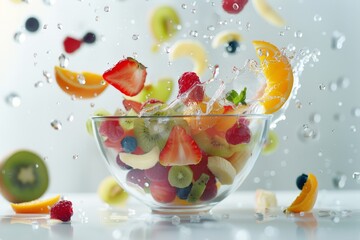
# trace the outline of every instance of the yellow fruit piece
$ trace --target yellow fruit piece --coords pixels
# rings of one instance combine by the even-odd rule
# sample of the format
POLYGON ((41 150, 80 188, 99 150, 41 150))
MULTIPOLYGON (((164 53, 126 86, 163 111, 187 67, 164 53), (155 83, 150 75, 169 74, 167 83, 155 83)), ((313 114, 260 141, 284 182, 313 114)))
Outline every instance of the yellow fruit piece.
POLYGON ((104 80, 102 76, 94 73, 86 72, 79 73, 70 71, 61 67, 55 66, 55 74, 56 80, 61 89, 66 93, 73 96, 80 98, 93 98, 99 95, 107 88, 108 84, 104 80))
POLYGON ((101 182, 98 189, 98 194, 99 196, 102 200, 110 205, 125 205, 126 202, 128 198, 129 197, 127 192, 117 183, 114 177, 110 176, 104 178, 101 182))
POLYGON ((257 189, 256 192, 256 208, 258 211, 262 211, 266 209, 273 208, 277 207, 277 199, 275 193, 273 193, 273 192, 261 189, 257 189))
POLYGON ((312 209, 315 204, 317 198, 318 188, 318 183, 316 178, 312 173, 308 174, 308 178, 304 185, 302 190, 300 194, 299 195, 286 210, 286 212, 290 212, 294 213, 305 212, 312 210, 312 209))
POLYGON ((284 20, 271 6, 266 0, 253 0, 252 2, 255 9, 259 14, 261 16, 266 20, 273 25, 278 27, 282 27, 285 25, 285 21, 284 20))
POLYGON ((268 42, 262 41, 253 41, 253 44, 256 50, 256 52, 261 64, 262 70, 266 78, 266 87, 260 99, 263 106, 266 114, 270 114, 275 112, 281 108, 285 103, 288 99, 292 91, 293 85, 293 74, 291 66, 288 60, 277 47, 268 42))
POLYGON ((231 41, 235 41, 240 42, 242 39, 241 35, 236 31, 226 30, 224 30, 216 35, 213 40, 212 43, 212 47, 215 48, 219 47, 219 46, 227 44, 231 41))
POLYGON ((11 203, 11 206, 16 213, 20 213, 39 214, 45 214, 49 213, 52 206, 57 203, 60 199, 60 195, 57 195, 54 197, 42 200, 36 200, 28 202, 18 203, 11 203))

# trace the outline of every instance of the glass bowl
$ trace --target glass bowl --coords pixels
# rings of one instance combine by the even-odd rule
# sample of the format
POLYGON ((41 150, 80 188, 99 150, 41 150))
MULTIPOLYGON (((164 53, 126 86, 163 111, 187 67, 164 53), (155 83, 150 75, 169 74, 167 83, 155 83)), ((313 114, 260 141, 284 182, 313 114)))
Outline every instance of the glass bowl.
POLYGON ((209 115, 197 116, 193 115, 173 116, 93 116, 92 120, 94 135, 102 155, 111 173, 122 187, 132 196, 152 209, 154 213, 185 214, 207 212, 237 189, 244 181, 252 169, 260 153, 268 132, 271 115, 251 114, 243 115, 209 115))

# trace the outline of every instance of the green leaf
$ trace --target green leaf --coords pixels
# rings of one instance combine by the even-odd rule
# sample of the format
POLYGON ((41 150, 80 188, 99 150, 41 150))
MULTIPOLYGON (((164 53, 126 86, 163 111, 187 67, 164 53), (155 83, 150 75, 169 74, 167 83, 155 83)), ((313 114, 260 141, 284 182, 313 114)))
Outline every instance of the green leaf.
POLYGON ((235 104, 237 106, 240 102, 242 105, 246 105, 246 101, 245 103, 246 98, 246 94, 247 88, 245 87, 239 94, 234 90, 229 91, 226 95, 226 99, 231 102, 235 104))

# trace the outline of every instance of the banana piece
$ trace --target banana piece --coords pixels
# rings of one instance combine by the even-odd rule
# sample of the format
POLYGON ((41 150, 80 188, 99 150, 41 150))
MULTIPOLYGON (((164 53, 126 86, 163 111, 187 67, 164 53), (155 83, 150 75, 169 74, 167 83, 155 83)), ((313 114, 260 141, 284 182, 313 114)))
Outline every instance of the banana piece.
POLYGON ((251 156, 251 152, 248 148, 244 147, 244 148, 238 151, 237 151, 228 159, 232 166, 235 168, 237 174, 238 173, 243 169, 243 168, 246 163, 251 156))
POLYGON ((235 169, 229 161, 221 157, 216 156, 212 156, 208 158, 208 165, 207 165, 209 169, 215 176, 220 182, 220 183, 224 185, 228 185, 232 184, 236 175, 236 171, 235 169))
POLYGON ((121 160, 122 161, 129 166, 130 166, 135 169, 139 169, 143 170, 151 168, 155 166, 158 161, 159 163, 159 157, 160 151, 159 147, 155 146, 152 150, 146 153, 141 155, 137 155, 128 153, 119 153, 119 156, 121 160))
POLYGON ((193 61, 194 65, 194 69, 193 71, 199 75, 202 75, 205 71, 207 67, 207 65, 208 57, 205 49, 200 42, 195 41, 191 40, 179 40, 171 47, 169 55, 169 60, 172 61, 182 57, 188 57, 193 61))
POLYGON ((277 200, 276 195, 272 192, 260 189, 257 189, 256 192, 256 210, 259 211, 264 211, 265 209, 277 207, 277 200))
POLYGON ((255 9, 262 17, 270 23, 278 27, 283 27, 285 24, 285 20, 270 6, 266 0, 253 0, 252 2, 255 9))
POLYGON ((240 42, 242 39, 241 35, 238 32, 229 30, 224 30, 216 35, 213 40, 212 43, 212 47, 214 48, 218 48, 218 47, 226 44, 231 41, 235 41, 240 42))

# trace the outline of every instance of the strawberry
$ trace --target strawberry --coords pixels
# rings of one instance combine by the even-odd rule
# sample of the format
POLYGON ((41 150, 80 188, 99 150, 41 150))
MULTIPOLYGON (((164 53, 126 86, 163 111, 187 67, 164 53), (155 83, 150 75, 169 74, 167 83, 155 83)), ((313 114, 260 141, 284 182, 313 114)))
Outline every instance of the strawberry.
POLYGON ((66 37, 63 43, 65 51, 67 52, 65 53, 71 53, 75 52, 78 48, 79 49, 82 43, 81 41, 71 37, 66 37))
POLYGON ((121 60, 112 68, 104 72, 103 77, 106 81, 124 94, 128 96, 135 96, 143 89, 145 81, 147 74, 145 66, 134 59, 130 57, 121 60))
POLYGON ((124 99, 123 101, 123 105, 126 110, 129 111, 132 109, 137 113, 139 113, 141 111, 142 107, 142 103, 127 99, 124 99))
POLYGON ((199 163, 202 157, 202 154, 200 149, 196 143, 191 136, 187 133, 185 129, 179 126, 174 126, 171 131, 166 143, 163 149, 160 153, 159 160, 160 164, 165 166, 182 165, 188 165, 195 164, 199 163))

